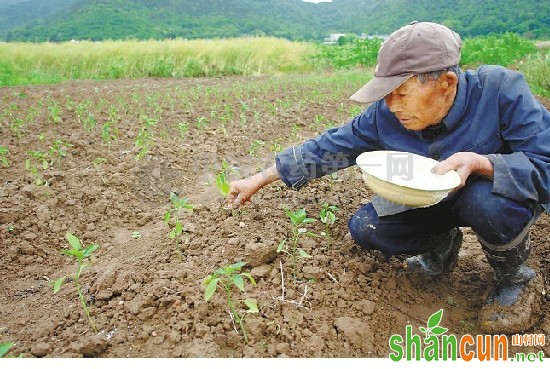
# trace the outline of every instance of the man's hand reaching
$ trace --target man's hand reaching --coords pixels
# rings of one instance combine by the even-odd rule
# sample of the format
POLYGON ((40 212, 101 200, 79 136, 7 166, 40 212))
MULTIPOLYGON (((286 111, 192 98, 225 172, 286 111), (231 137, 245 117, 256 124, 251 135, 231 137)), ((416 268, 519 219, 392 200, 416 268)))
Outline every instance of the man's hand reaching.
POLYGON ((275 166, 275 165, 263 171, 248 178, 231 182, 227 198, 227 204, 229 208, 236 208, 251 202, 251 197, 263 187, 268 184, 280 178, 275 166))
POLYGON ((230 183, 230 187, 227 198, 227 203, 229 208, 235 208, 246 204, 251 203, 251 197, 262 187, 251 177, 236 181, 230 183))

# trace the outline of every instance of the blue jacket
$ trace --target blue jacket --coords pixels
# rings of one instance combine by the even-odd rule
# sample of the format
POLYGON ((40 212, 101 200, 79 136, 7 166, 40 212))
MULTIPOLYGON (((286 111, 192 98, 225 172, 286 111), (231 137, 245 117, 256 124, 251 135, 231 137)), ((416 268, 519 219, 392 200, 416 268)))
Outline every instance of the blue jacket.
MULTIPOLYGON (((532 94, 522 74, 499 66, 483 66, 475 70, 461 73, 454 104, 441 124, 419 131, 407 130, 389 110, 384 99, 375 102, 361 114, 342 126, 328 130, 315 138, 308 140, 300 146, 293 146, 276 155, 276 167, 282 180, 287 186, 298 189, 308 181, 354 165, 358 155, 366 151, 387 150, 410 152, 441 161, 458 152, 473 152, 487 156, 494 165, 494 178, 493 193, 524 203, 528 202, 541 204, 547 211, 550 207, 550 114, 532 94)), ((410 208, 375 198, 372 203, 380 216, 398 213, 410 208)))

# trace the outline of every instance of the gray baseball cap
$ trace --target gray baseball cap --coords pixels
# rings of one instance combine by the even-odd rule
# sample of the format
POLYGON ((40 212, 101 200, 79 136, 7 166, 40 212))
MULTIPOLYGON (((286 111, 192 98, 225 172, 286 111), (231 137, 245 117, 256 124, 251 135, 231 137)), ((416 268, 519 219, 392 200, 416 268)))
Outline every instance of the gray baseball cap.
POLYGON ((405 82, 414 75, 441 70, 458 64, 460 59, 460 51, 462 44, 461 38, 457 33, 442 25, 430 22, 414 22, 399 29, 391 34, 384 42, 379 50, 378 57, 373 79, 349 98, 360 103, 370 103, 381 99, 405 82))

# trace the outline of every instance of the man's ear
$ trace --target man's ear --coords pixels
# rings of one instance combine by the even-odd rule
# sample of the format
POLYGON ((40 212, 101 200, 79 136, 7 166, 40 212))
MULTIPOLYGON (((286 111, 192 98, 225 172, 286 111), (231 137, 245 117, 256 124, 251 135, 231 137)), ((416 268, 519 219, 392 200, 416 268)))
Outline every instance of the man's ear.
POLYGON ((440 78, 440 82, 442 89, 451 91, 457 87, 458 81, 458 77, 454 72, 448 71, 447 72, 443 74, 440 78))

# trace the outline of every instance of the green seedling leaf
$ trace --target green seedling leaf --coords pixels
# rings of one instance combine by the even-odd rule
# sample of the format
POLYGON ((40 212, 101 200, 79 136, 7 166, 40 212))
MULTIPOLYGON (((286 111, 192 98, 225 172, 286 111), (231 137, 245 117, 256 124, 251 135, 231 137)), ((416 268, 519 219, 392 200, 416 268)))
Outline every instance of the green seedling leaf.
POLYGON ((431 333, 435 335, 440 335, 444 333, 449 329, 445 328, 442 327, 438 326, 437 326, 432 328, 431 333))
POLYGON ((297 250, 299 254, 300 257, 306 258, 310 258, 313 257, 306 252, 306 251, 301 248, 297 248, 297 250))
POLYGON ((192 210, 193 206, 190 204, 188 204, 189 199, 187 198, 179 198, 174 192, 170 192, 170 200, 175 209, 183 209, 192 210))
POLYGON ((164 218, 165 223, 169 224, 171 218, 171 214, 170 210, 169 210, 165 213, 164 218))
POLYGON ((428 330, 429 329, 433 329, 433 328, 438 326, 442 319, 443 311, 443 309, 440 309, 439 311, 431 315, 427 323, 428 330))
POLYGON ((66 278, 66 276, 62 276, 64 277, 61 277, 52 281, 53 289, 54 294, 58 292, 60 290, 61 286, 66 278))
POLYGON ((70 249, 68 250, 65 249, 61 251, 61 252, 66 255, 75 257, 76 258, 80 261, 83 260, 84 256, 84 252, 83 251, 70 249))
POLYGON ((277 253, 279 253, 283 250, 286 240, 287 239, 283 239, 283 240, 279 242, 277 249, 277 253))
POLYGON ((316 219, 310 218, 307 218, 303 219, 301 223, 304 224, 312 223, 316 221, 316 219))
POLYGON ((87 258, 93 254, 99 247, 99 245, 95 244, 91 244, 84 250, 83 255, 84 258, 87 258))
POLYGON ((218 268, 213 274, 213 276, 217 276, 226 274, 226 269, 224 268, 218 268))
POLYGON ((285 213, 290 219, 292 223, 292 224, 296 225, 297 224, 301 224, 304 219, 306 218, 306 214, 305 209, 300 209, 294 212, 291 212, 288 208, 284 208, 282 209, 286 212, 285 213))
POLYGON ((0 343, 0 358, 2 358, 6 355, 9 350, 14 344, 14 342, 7 342, 3 343, 0 343))
POLYGON ((175 230, 171 230, 169 234, 169 238, 171 239, 175 239, 176 235, 176 234, 175 230))
POLYGON ((226 196, 228 195, 230 188, 230 186, 226 179, 224 172, 220 173, 216 176, 216 185, 225 197, 226 196))
POLYGON ((333 206, 329 206, 326 202, 325 205, 324 203, 320 212, 320 219, 323 223, 327 225, 331 225, 335 223, 336 217, 334 213, 332 212, 339 210, 336 206, 332 205, 333 206))
POLYGON ((218 274, 222 275, 226 275, 228 276, 235 272, 238 269, 231 266, 227 266, 223 268, 222 268, 220 272, 218 274))
POLYGON ((79 239, 75 236, 69 232, 67 232, 65 237, 69 243, 69 244, 73 250, 80 250, 81 246, 81 243, 79 239))
POLYGON ((182 227, 182 223, 178 221, 177 221, 175 225, 175 229, 176 235, 181 235, 182 233, 183 228, 182 227))
POLYGON ((246 265, 246 262, 242 261, 235 263, 229 266, 234 270, 238 270, 242 268, 242 267, 246 265))
POLYGON ((100 165, 106 162, 107 160, 107 159, 102 157, 98 157, 94 159, 93 162, 94 165, 100 165))
POLYGON ((293 214, 291 214, 290 217, 292 223, 296 225, 297 224, 299 224, 299 221, 297 217, 293 214))
POLYGON ((287 216, 292 220, 294 220, 294 218, 295 218, 293 213, 288 209, 287 208, 283 208, 284 211, 287 216))
POLYGON ((306 218, 306 210, 302 208, 302 209, 297 210, 294 214, 297 224, 299 224, 303 223, 306 218))
POLYGON ((219 281, 219 278, 214 278, 210 280, 205 290, 205 301, 209 301, 213 295, 216 290, 218 281, 219 281))
POLYGON ((308 231, 307 233, 306 231, 306 235, 310 236, 311 237, 320 237, 320 236, 312 232, 308 231))
POLYGON ((242 275, 248 278, 249 278, 250 282, 254 285, 256 285, 256 282, 250 273, 242 272, 244 273, 239 273, 242 275))
POLYGON ((259 310, 257 305, 257 301, 254 299, 245 299, 244 303, 246 304, 249 309, 248 308, 248 312, 253 313, 259 313, 259 310))
POLYGON ((230 185, 226 182, 221 185, 220 189, 225 196, 227 196, 230 190, 230 185))
POLYGON ((233 274, 231 277, 232 280, 235 286, 240 290, 244 292, 245 291, 244 280, 242 275, 240 274, 233 274))
POLYGON ((427 332, 425 328, 423 327, 419 327, 419 330, 424 333, 426 333, 427 332))
POLYGON ((173 192, 170 192, 170 200, 172 204, 174 204, 178 202, 179 201, 179 197, 173 192))

